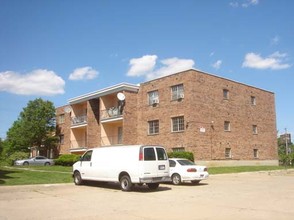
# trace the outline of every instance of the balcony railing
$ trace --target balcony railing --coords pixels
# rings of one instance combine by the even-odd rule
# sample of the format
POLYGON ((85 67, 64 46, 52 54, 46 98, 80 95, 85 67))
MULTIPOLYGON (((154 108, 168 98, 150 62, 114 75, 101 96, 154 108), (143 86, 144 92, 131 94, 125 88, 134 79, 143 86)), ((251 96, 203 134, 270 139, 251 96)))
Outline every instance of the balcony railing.
POLYGON ((101 110, 101 119, 107 119, 114 118, 122 116, 122 111, 120 107, 113 107, 109 108, 105 110, 101 110))
POLYGON ((72 125, 79 125, 87 123, 87 117, 86 115, 82 115, 80 116, 72 117, 71 122, 72 125))

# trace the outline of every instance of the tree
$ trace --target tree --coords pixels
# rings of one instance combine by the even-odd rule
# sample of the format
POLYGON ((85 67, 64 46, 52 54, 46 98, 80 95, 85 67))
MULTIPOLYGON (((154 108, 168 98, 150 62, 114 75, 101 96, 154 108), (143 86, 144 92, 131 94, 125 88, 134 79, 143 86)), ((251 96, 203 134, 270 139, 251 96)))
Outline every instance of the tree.
POLYGON ((288 147, 288 153, 286 153, 286 145, 284 140, 280 137, 278 139, 278 150, 279 158, 281 163, 286 166, 290 165, 293 166, 294 164, 294 146, 292 142, 290 141, 289 140, 288 147))
POLYGON ((40 98, 30 101, 20 114, 18 119, 14 122, 12 126, 7 133, 7 146, 9 152, 21 151, 26 152, 30 151, 30 147, 35 147, 39 149, 42 147, 42 149, 49 149, 54 146, 57 140, 54 136, 55 132, 55 108, 52 102, 48 101, 45 101, 40 98))
POLYGON ((1 138, 0 139, 0 156, 3 150, 3 142, 1 138))

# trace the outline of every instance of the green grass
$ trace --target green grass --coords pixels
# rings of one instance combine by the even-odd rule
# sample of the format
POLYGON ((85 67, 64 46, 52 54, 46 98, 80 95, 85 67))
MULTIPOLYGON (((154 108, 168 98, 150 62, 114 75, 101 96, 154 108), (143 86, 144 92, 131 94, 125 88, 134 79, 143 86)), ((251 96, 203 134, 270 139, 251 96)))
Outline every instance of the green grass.
MULTIPOLYGON (((73 182, 71 174, 72 167, 55 166, 28 166, 10 167, 6 167, 0 166, 0 186, 11 185, 18 185, 41 184, 68 183, 73 182)), ((239 167, 209 167, 209 174, 221 174, 230 173, 251 172, 262 171, 281 170, 286 168, 282 166, 241 166, 239 167)))
POLYGON ((232 173, 249 172, 264 171, 277 170, 281 170, 286 168, 282 166, 237 166, 235 167, 210 167, 208 168, 209 174, 219 174, 232 173))
POLYGON ((0 186, 7 185, 21 185, 38 184, 42 184, 65 183, 71 183, 72 181, 71 171, 71 167, 66 167, 52 166, 44 167, 46 166, 40 167, 35 166, 33 167, 0 167, 0 186))

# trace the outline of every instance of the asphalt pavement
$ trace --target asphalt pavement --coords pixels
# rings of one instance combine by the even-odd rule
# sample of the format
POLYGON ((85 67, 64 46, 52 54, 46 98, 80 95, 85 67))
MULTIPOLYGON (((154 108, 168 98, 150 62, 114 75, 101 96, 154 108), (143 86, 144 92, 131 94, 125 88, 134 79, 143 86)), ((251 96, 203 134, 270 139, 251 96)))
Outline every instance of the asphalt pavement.
POLYGON ((136 186, 132 192, 121 192, 119 184, 109 183, 91 183, 81 186, 70 184, 36 185, 24 186, 0 186, 0 220, 48 219, 67 220, 83 219, 116 220, 126 219, 131 220, 194 219, 205 219, 209 220, 220 219, 248 219, 252 220, 289 219, 294 219, 294 170, 287 171, 260 172, 233 174, 210 175, 210 178, 197 185, 187 184, 176 186, 169 184, 161 184, 157 191, 151 191, 145 186, 136 186))

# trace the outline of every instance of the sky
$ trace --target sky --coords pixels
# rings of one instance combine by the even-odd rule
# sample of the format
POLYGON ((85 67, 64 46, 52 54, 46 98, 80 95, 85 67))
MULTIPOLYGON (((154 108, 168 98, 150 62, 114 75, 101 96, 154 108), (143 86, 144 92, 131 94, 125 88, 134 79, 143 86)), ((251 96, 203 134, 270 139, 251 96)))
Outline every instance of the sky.
POLYGON ((37 98, 52 101, 56 107, 66 105, 71 98, 124 82, 136 84, 191 68, 267 90, 275 93, 277 128, 279 134, 287 132, 294 136, 294 102, 293 98, 294 72, 294 1, 290 0, 152 0, 145 1, 129 0, 0 0, 0 137, 5 138, 7 132, 29 101, 37 98))

